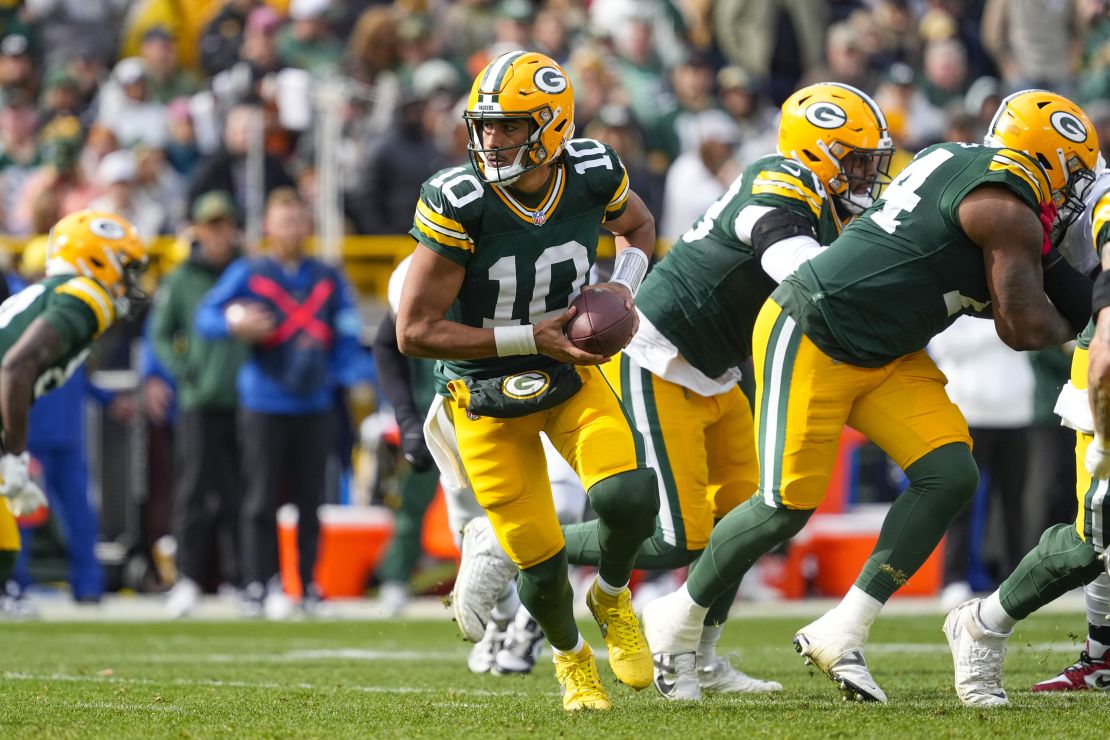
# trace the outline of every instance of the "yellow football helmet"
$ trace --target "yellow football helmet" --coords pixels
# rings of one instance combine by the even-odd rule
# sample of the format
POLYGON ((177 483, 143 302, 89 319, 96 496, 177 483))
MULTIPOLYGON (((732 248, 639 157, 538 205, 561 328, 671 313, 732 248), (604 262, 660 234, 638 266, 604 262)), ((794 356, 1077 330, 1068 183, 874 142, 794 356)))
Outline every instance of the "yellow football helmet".
POLYGON ((525 173, 555 159, 574 133, 574 95, 570 81, 563 69, 554 60, 540 53, 514 51, 502 54, 491 61, 476 77, 471 89, 464 114, 470 137, 468 153, 477 170, 487 182, 503 185, 511 184, 525 173), (523 145, 486 148, 482 138, 483 124, 491 120, 522 119, 529 125, 529 136, 523 145))
POLYGON ((1067 98, 1046 90, 1032 89, 1013 93, 1004 99, 992 120, 984 141, 987 146, 1012 148, 1026 153, 1038 160, 1047 174, 1057 212, 1054 230, 1066 229, 1085 210, 1084 198, 1103 166, 1096 129, 1085 112, 1067 98))
POLYGON ((797 91, 783 103, 779 127, 778 150, 781 155, 797 160, 814 172, 843 209, 852 214, 860 213, 872 204, 882 186, 889 181, 889 166, 894 147, 885 117, 877 103, 865 93, 847 84, 827 82, 810 85, 797 91))
POLYGON ((63 217, 51 230, 47 244, 46 275, 80 274, 94 279, 112 295, 118 316, 127 316, 135 303, 147 299, 139 284, 140 275, 148 263, 142 242, 136 229, 129 221, 115 214, 91 210, 82 210, 63 217))

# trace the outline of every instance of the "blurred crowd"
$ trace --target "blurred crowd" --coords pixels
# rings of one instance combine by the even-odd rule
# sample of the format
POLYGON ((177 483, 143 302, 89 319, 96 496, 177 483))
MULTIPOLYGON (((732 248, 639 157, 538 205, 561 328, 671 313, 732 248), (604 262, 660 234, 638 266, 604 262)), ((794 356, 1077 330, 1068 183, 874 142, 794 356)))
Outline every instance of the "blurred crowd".
MULTIPOLYGON (((397 0, 196 0, 187 4, 155 0, 0 0, 0 234, 43 235, 60 216, 88 206, 115 212, 133 221, 144 238, 178 235, 184 250, 217 275, 239 250, 254 252, 246 224, 275 192, 282 203, 314 204, 323 171, 338 184, 345 233, 402 235, 409 230, 419 187, 433 172, 466 161, 467 134, 461 115, 472 78, 496 54, 521 47, 546 53, 565 67, 575 88, 575 130, 616 148, 665 241, 679 237, 749 162, 775 149, 778 105, 798 86, 824 80, 850 83, 873 95, 884 109, 899 151, 895 169, 928 144, 943 140, 980 141, 1001 98, 1015 89, 1041 85, 1076 98, 1101 131, 1104 150, 1110 149, 1110 0, 397 0), (323 160, 317 129, 325 115, 339 120, 332 161, 323 160)), ((143 366, 145 408, 156 428, 171 428, 177 390, 170 353, 171 333, 149 343, 143 366)), ((1029 414, 1002 425, 1052 429, 1052 414, 1035 405, 1029 380, 1029 414)), ((223 414, 237 401, 216 382, 207 398, 223 414)), ((1033 362, 1051 388, 1067 363, 1033 362)), ((169 441, 154 439, 150 449, 166 458, 151 469, 172 471, 169 441)), ((34 278, 42 263, 29 248, 27 258, 10 266, 34 278)), ((171 527, 167 513, 149 535, 198 527, 191 519, 171 527)), ((242 567, 225 565, 213 571, 228 582, 240 579, 242 567)), ((352 422, 341 414, 335 424, 350 439, 352 422)), ((950 580, 963 583, 970 577, 954 566, 950 580)), ((1040 532, 1040 520, 1024 529, 1040 532)))

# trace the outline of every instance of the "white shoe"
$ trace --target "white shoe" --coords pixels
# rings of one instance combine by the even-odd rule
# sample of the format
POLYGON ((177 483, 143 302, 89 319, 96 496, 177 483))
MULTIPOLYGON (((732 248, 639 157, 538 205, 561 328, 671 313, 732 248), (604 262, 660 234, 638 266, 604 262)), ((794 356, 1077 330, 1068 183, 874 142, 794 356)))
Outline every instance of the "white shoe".
POLYGON ((189 615, 198 605, 201 595, 201 590, 197 583, 190 578, 182 577, 174 584, 169 593, 165 606, 167 616, 171 619, 178 619, 189 615))
POLYGON ((490 672, 495 663, 496 656, 502 645, 506 633, 492 620, 487 624, 482 638, 472 647, 467 659, 467 668, 473 673, 480 674, 490 672))
POLYGON ((887 703, 885 692, 877 685, 866 664, 863 654, 863 646, 866 640, 866 631, 838 621, 834 610, 798 631, 793 639, 795 650, 806 659, 806 664, 814 665, 839 687, 846 700, 887 703))
POLYGON ((967 601, 973 598, 974 594, 969 584, 965 581, 957 581, 946 585, 942 590, 939 597, 940 605, 943 611, 947 613, 967 601))
POLYGON ((294 603, 284 592, 280 582, 272 582, 268 588, 263 603, 263 611, 266 619, 273 621, 281 621, 289 618, 294 609, 294 603))
POLYGON ((472 519, 464 528, 460 564, 452 594, 452 607, 457 624, 464 637, 474 643, 483 639, 491 614, 501 595, 504 587, 518 572, 516 565, 509 560, 495 537, 492 526, 486 517, 472 519))
POLYGON ((736 669, 726 657, 718 656, 706 666, 699 665, 697 672, 699 685, 702 691, 710 693, 769 693, 782 691, 783 686, 775 681, 763 680, 752 677, 736 669))
POLYGON ((406 584, 400 582, 386 581, 380 586, 377 603, 378 608, 385 618, 394 618, 401 614, 409 602, 409 590, 406 584))
POLYGON ((962 702, 967 705, 986 707, 1008 705, 1008 699, 1002 685, 1002 669, 1007 647, 1007 641, 1012 632, 1003 634, 986 629, 978 617, 980 599, 972 599, 950 611, 944 622, 943 629, 950 646, 954 662, 956 692, 962 702))
POLYGON ((266 594, 265 586, 260 582, 255 581, 247 584, 240 594, 239 611, 241 617, 251 619, 262 618, 264 615, 264 601, 266 594))
POLYGON ((696 648, 700 640, 703 625, 702 618, 695 618, 684 605, 683 593, 679 591, 645 604, 640 622, 653 657, 654 686, 664 698, 675 700, 700 700, 701 692, 695 661, 696 648))
POLYGON ((520 606, 514 619, 506 629, 502 646, 496 654, 492 672, 498 675, 527 674, 532 670, 544 641, 544 634, 538 624, 524 608, 520 606))

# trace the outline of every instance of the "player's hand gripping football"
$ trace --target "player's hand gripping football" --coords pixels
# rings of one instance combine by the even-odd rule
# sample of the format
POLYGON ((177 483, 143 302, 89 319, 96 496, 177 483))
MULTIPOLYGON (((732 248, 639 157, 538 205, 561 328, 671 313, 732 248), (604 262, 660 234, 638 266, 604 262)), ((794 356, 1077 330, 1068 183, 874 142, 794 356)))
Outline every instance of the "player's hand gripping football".
POLYGON ((0 457, 0 494, 8 499, 9 508, 16 517, 25 516, 48 504, 42 489, 29 478, 29 454, 24 452, 19 455, 8 453, 0 457))
POLYGON ((587 352, 575 346, 565 335, 564 327, 575 316, 577 311, 576 307, 571 307, 558 316, 540 322, 534 325, 534 338, 538 352, 560 361, 580 365, 598 365, 604 363, 608 358, 603 355, 587 352))
POLYGON ((604 283, 600 283, 590 286, 592 288, 606 290, 615 294, 624 299, 626 307, 633 314, 633 328, 630 336, 635 336, 639 324, 638 314, 635 310, 633 296, 627 287, 621 283, 608 282, 604 283))

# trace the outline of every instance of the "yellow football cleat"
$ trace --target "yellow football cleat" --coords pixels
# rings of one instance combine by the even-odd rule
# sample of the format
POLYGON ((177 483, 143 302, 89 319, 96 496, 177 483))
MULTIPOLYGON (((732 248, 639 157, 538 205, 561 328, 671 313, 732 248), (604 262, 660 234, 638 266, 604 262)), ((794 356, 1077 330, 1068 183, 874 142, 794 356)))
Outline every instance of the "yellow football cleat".
POLYGON ((626 587, 620 594, 613 596, 601 591, 596 580, 586 596, 587 605, 599 626, 608 648, 610 665, 614 673, 620 681, 638 691, 652 684, 653 668, 652 656, 641 628, 632 607, 630 590, 626 587))
POLYGON ((582 649, 576 654, 560 654, 556 652, 553 659, 557 677, 563 692, 563 708, 568 711, 597 710, 610 710, 611 705, 600 679, 593 652, 588 643, 584 643, 582 649))

